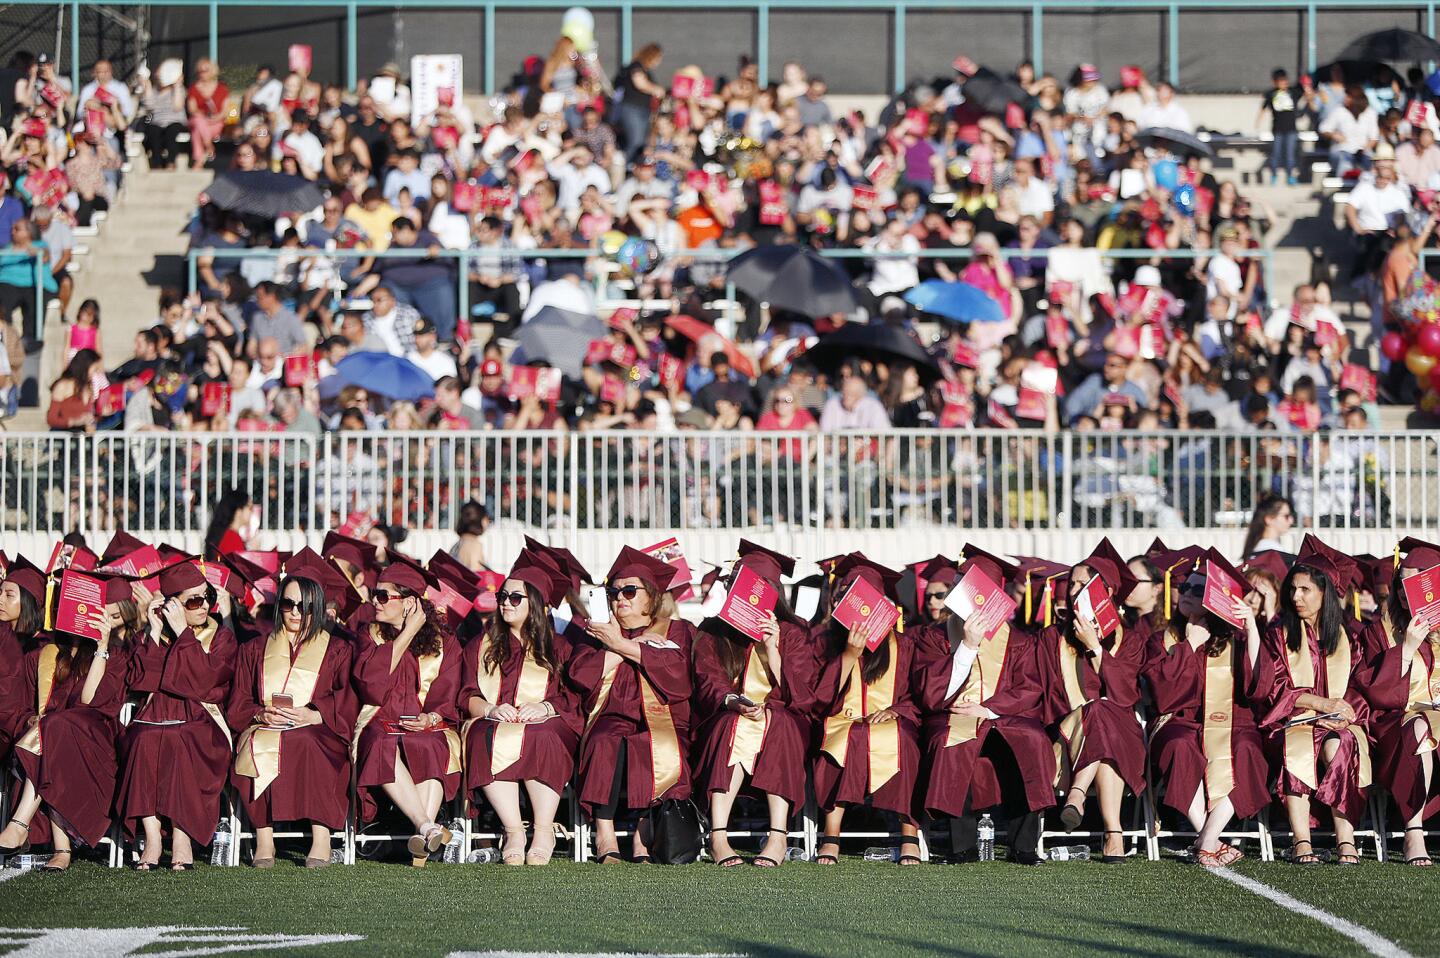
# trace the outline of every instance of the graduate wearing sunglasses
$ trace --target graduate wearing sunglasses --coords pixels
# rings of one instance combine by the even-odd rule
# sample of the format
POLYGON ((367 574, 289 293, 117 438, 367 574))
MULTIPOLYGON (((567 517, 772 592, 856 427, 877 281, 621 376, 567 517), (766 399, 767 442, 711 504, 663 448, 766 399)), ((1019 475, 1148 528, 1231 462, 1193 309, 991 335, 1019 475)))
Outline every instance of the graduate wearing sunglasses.
POLYGON ((371 595, 375 619, 360 638, 353 676, 362 705, 355 736, 356 776, 363 820, 372 821, 378 812, 374 790, 383 791, 416 829, 408 844, 413 866, 424 867, 429 855, 440 850, 451 838, 450 832, 436 821, 442 801, 453 798, 460 784, 461 756, 457 709, 462 675, 462 652, 450 629, 448 614, 432 604, 425 594, 439 583, 433 575, 409 558, 394 552, 371 595))
POLYGON ((197 564, 187 559, 160 574, 158 596, 137 583, 136 592, 144 602, 147 631, 133 649, 129 671, 129 688, 144 697, 121 741, 122 771, 115 810, 132 838, 143 831, 145 847, 136 870, 148 871, 158 867, 164 845, 161 825, 171 826, 171 869, 188 870, 193 864, 193 842, 209 845, 219 816, 220 800, 232 754, 231 734, 222 710, 233 679, 239 648, 235 635, 211 612, 218 595, 197 564))
POLYGON ((313 551, 305 549, 288 559, 282 570, 274 630, 265 640, 242 645, 225 714, 238 738, 231 782, 237 788, 256 836, 253 867, 272 868, 275 862, 275 822, 306 822, 312 839, 304 866, 321 869, 331 862, 331 833, 346 827, 351 763, 349 746, 359 707, 351 687, 352 643, 332 633, 326 608, 327 593, 337 601, 345 589, 343 579, 313 551))
MULTIPOLYGON (((20 782, 9 825, 0 834, 0 853, 9 854, 19 846, 50 843, 55 851, 43 870, 62 871, 70 866, 73 843, 94 847, 109 828, 111 807, 117 775, 116 750, 129 647, 138 630, 138 612, 126 579, 108 579, 103 588, 103 608, 94 610, 89 622, 99 634, 98 640, 56 630, 45 634, 45 642, 28 653, 13 692, 24 710, 19 721, 23 732, 15 743, 16 773, 20 782)), ((46 595, 43 583, 38 590, 42 597, 46 595)))
MULTIPOLYGON (((607 622, 589 622, 587 643, 576 647, 568 668, 569 680, 582 691, 586 722, 580 748, 579 800, 594 822, 596 860, 603 864, 621 861, 616 832, 616 815, 627 812, 640 813, 666 799, 685 799, 691 794, 691 777, 688 762, 691 681, 690 664, 694 627, 681 619, 664 617, 661 604, 676 570, 667 563, 627 546, 623 548, 606 577, 610 617, 607 622)), ((642 818, 633 833, 633 861, 649 863, 648 825, 642 818)))
POLYGON ((571 654, 570 642, 554 630, 552 612, 570 590, 570 577, 542 553, 528 548, 520 554, 496 596, 498 608, 485 633, 465 649, 460 705, 469 718, 464 729, 466 752, 466 785, 473 809, 483 798, 496 810, 505 832, 501 858, 506 865, 546 865, 555 846, 554 822, 561 794, 573 775, 583 721, 578 697, 566 685, 563 674, 571 654), (534 829, 528 850, 521 806, 521 792, 528 798, 534 829))

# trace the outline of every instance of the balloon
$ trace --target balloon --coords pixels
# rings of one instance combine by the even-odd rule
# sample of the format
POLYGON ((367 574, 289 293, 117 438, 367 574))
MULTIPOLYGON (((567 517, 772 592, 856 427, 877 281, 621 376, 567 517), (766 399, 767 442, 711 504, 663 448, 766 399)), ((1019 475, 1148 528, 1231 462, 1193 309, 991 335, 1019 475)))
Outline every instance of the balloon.
POLYGON ((593 49, 595 44, 593 30, 581 24, 566 25, 562 30, 562 36, 569 38, 573 41, 578 52, 582 54, 588 53, 593 49))
POLYGON ((1405 354, 1407 347, 1405 338, 1398 332, 1391 331, 1385 333, 1382 337, 1380 345, 1381 351, 1386 358, 1393 362, 1400 361, 1405 354))
POLYGON ((1418 379, 1424 379, 1436 365, 1438 359, 1425 353, 1415 346, 1411 346, 1405 354, 1405 367, 1418 379))
POLYGON ((1156 183, 1165 189, 1173 192, 1178 184, 1179 180, 1178 166, 1174 160, 1165 159, 1155 162, 1151 167, 1156 183))
POLYGON ((576 25, 580 25, 593 33, 594 27, 594 16, 586 7, 575 6, 566 10, 562 17, 562 28, 576 25))
POLYGON ((1173 196, 1173 202, 1181 214, 1187 217, 1193 216, 1195 211, 1195 193, 1193 185, 1187 183, 1179 186, 1173 196))
POLYGON ((1419 401, 1418 405, 1421 410, 1427 413, 1433 414, 1440 410, 1440 395, 1432 391, 1424 394, 1419 401))
POLYGON ((1415 336, 1415 346, 1431 357, 1440 357, 1440 324, 1432 322, 1427 322, 1418 328, 1415 336))
POLYGON ((628 239, 627 235, 621 231, 612 229, 601 235, 600 242, 602 251, 608 256, 614 256, 621 248, 628 239))

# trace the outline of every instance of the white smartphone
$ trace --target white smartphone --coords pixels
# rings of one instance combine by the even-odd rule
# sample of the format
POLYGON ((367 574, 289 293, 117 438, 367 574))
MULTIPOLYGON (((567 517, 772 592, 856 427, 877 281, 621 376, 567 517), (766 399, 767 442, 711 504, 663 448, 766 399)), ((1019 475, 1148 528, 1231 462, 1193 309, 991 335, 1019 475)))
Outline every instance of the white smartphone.
POLYGON ((610 619, 610 612, 607 595, 603 587, 593 587, 587 594, 586 601, 588 618, 594 623, 607 623, 610 619))

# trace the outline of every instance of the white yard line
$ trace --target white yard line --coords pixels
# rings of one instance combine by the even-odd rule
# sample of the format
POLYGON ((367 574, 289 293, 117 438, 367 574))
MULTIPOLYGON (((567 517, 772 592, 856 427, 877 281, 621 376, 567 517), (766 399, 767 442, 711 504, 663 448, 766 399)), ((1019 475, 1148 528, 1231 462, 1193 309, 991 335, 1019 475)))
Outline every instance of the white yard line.
POLYGON ((1364 927, 1351 922, 1254 879, 1241 875, 1226 868, 1209 869, 1211 874, 1230 882, 1281 907, 1319 922, 1338 934, 1350 939, 1371 954, 1383 958, 1415 958, 1410 953, 1395 943, 1364 927))
POLYGON ((0 883, 17 878, 27 873, 27 871, 18 869, 8 868, 0 869, 0 883))

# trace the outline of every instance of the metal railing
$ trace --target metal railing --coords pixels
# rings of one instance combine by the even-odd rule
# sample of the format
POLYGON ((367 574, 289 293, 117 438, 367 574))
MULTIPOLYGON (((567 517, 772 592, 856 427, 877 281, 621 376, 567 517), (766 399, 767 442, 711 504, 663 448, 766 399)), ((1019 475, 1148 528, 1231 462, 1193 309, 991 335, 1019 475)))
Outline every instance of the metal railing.
MULTIPOLYGON (((44 282, 49 263, 46 250, 20 250, 13 247, 0 247, 0 265, 8 265, 8 261, 16 257, 24 257, 32 259, 34 263, 34 270, 32 278, 35 298, 35 334, 37 343, 43 340, 46 312, 44 282)), ((10 316, 2 316, 0 321, 8 321, 10 316)))
MULTIPOLYGON (((910 48, 906 14, 955 13, 958 19, 969 13, 1013 12, 1025 19, 1020 28, 1028 38, 1028 53, 1037 71, 1064 69, 1074 64, 1046 64, 1046 34, 1066 31, 1064 16, 1103 10, 1164 15, 1164 25, 1155 40, 1163 49, 1126 51, 1136 63, 1150 59, 1163 64, 1165 77, 1173 84, 1181 82, 1181 50, 1203 43, 1187 33, 1182 45, 1182 14, 1255 12, 1258 6, 1248 0, 1128 0, 1123 5, 1097 3, 1092 0, 797 0, 712 0, 706 9, 748 13, 753 19, 753 51, 762 79, 771 77, 771 15, 790 11, 823 12, 869 11, 888 15, 888 42, 888 52, 892 87, 898 89, 913 75, 906 58, 910 48), (1047 16, 1060 19, 1060 27, 1047 22, 1047 16)), ((532 4, 491 0, 342 0, 317 9, 334 12, 337 26, 343 11, 343 80, 353 90, 360 76, 360 11, 382 9, 479 11, 483 15, 480 42, 482 91, 494 91, 505 67, 496 51, 506 44, 497 27, 497 14, 533 10, 532 4)), ((1318 63, 1320 21, 1327 11, 1405 13, 1422 22, 1426 34, 1436 34, 1435 0, 1272 0, 1263 6, 1266 13, 1304 15, 1303 55, 1298 65, 1313 72, 1318 63)), ((630 61, 637 46, 635 14, 686 13, 674 0, 589 0, 587 7, 616 14, 619 65, 630 61)), ((58 34, 53 54, 70 73, 74 90, 81 87, 81 12, 107 5, 49 0, 16 0, 21 5, 43 5, 65 9, 68 50, 60 46, 58 34)), ((208 9, 208 24, 201 37, 204 53, 212 60, 220 59, 222 35, 219 12, 223 8, 297 7, 293 0, 168 0, 166 6, 208 9)), ((424 40, 406 44, 413 52, 456 53, 452 47, 427 45, 424 40)), ((157 43, 189 48, 189 37, 156 36, 157 43)), ((846 92, 887 93, 889 88, 846 92)), ((558 6, 554 11, 557 30, 560 22, 558 6)))
POLYGON ((442 431, 305 434, 270 433, 0 434, 0 533, 133 529, 180 533, 204 530, 211 504, 231 486, 246 489, 259 506, 261 527, 274 531, 324 531, 358 510, 413 531, 453 530, 462 502, 484 501, 497 523, 537 530, 614 531, 637 529, 802 531, 949 528, 985 530, 1233 529, 1243 527, 1257 503, 1272 491, 1292 498, 1300 527, 1371 530, 1430 528, 1440 517, 1440 434, 1429 432, 1143 432, 996 430, 897 430, 885 432, 551 431, 442 431))

